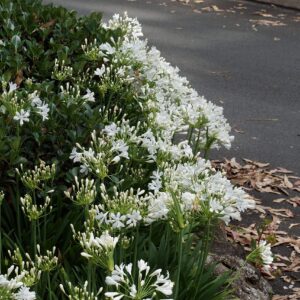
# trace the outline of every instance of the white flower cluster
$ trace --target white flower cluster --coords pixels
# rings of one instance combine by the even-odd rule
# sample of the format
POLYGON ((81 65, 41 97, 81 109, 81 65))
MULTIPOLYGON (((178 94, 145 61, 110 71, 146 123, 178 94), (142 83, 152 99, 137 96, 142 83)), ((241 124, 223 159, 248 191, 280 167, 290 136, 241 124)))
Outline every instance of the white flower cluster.
POLYGON ((29 95, 29 99, 31 100, 31 104, 33 108, 35 108, 38 114, 42 117, 42 121, 48 120, 48 115, 50 110, 48 104, 42 101, 38 95, 36 90, 35 92, 29 95))
POLYGON ((181 211, 189 214, 198 213, 203 213, 203 205, 207 206, 209 211, 215 214, 227 223, 232 219, 240 220, 240 213, 249 208, 254 208, 255 202, 240 188, 233 187, 231 183, 219 172, 215 172, 211 167, 209 162, 198 157, 196 163, 190 162, 166 167, 160 171, 153 172, 152 180, 149 184, 149 189, 154 191, 154 195, 150 201, 148 221, 152 222, 158 219, 163 219, 167 217, 174 202, 174 195, 179 203, 181 211))
POLYGON ((19 248, 14 249, 14 251, 8 251, 11 260, 14 264, 14 271, 17 276, 22 282, 24 285, 30 287, 36 285, 39 281, 43 272, 50 272, 54 270, 58 265, 58 258, 55 254, 56 250, 56 247, 53 247, 52 250, 46 250, 46 254, 41 254, 41 249, 39 244, 36 244, 36 253, 33 259, 28 252, 23 256, 19 248))
POLYGON ((125 12, 123 16, 121 16, 118 14, 113 15, 112 19, 109 20, 108 24, 103 24, 103 27, 106 28, 113 29, 117 29, 121 28, 124 32, 126 38, 138 38, 143 36, 142 29, 140 24, 136 18, 135 19, 129 18, 126 12, 125 12))
POLYGON ((42 117, 42 121, 48 120, 50 109, 48 104, 44 101, 42 101, 38 95, 38 91, 34 91, 32 94, 28 94, 27 101, 23 101, 23 96, 21 100, 18 100, 18 96, 14 93, 17 91, 17 84, 9 82, 9 90, 4 92, 2 95, 2 100, 4 105, 2 109, 10 111, 12 110, 12 105, 15 107, 13 108, 14 112, 13 120, 19 122, 20 126, 23 126, 25 122, 30 122, 30 116, 32 111, 38 115, 42 117))
POLYGON ((50 197, 46 196, 46 197, 43 204, 35 204, 32 198, 28 193, 24 197, 20 197, 20 200, 24 214, 28 217, 30 221, 37 220, 47 213, 47 210, 50 211, 52 210, 52 206, 50 205, 51 201, 50 197))
POLYGON ((82 256, 92 261, 96 265, 108 270, 108 271, 112 271, 114 266, 114 250, 118 242, 119 237, 112 237, 106 230, 100 237, 94 236, 93 232, 85 233, 76 233, 72 224, 71 226, 74 236, 74 238, 78 240, 83 250, 81 253, 82 256))
POLYGON ((14 265, 8 269, 8 270, 7 274, 0 274, 0 299, 5 299, 26 300, 35 300, 36 298, 35 292, 30 291, 30 289, 23 284, 22 280, 24 276, 24 274, 16 275, 15 277, 11 278, 10 278, 12 273, 15 269, 14 265))
POLYGON ((129 265, 122 264, 118 267, 117 264, 112 272, 111 276, 107 276, 105 282, 110 287, 115 287, 116 291, 108 291, 104 295, 110 299, 119 300, 123 298, 136 299, 142 299, 147 300, 154 299, 156 295, 161 295, 168 296, 172 295, 172 291, 174 284, 169 278, 169 275, 165 276, 162 274, 162 270, 158 269, 150 273, 150 266, 144 260, 140 260, 137 262, 138 272, 137 280, 136 281, 132 273, 133 267, 132 263, 128 264, 129 265))
POLYGON ((89 292, 88 289, 88 281, 85 281, 82 287, 74 286, 73 285, 71 282, 67 282, 66 284, 67 292, 63 284, 60 284, 59 287, 69 300, 99 300, 98 295, 102 292, 103 288, 100 288, 97 293, 89 292))
POLYGON ((263 265, 263 269, 267 271, 269 271, 274 258, 271 250, 271 245, 264 240, 261 240, 258 245, 258 249, 261 260, 263 265))
POLYGON ((96 206, 92 210, 95 214, 95 218, 98 222, 98 226, 114 230, 120 230, 124 228, 129 228, 136 227, 142 220, 147 211, 148 196, 144 196, 145 190, 139 190, 135 191, 132 189, 126 191, 118 192, 115 187, 113 196, 109 196, 104 185, 101 185, 101 195, 104 203, 96 206))
POLYGON ((205 146, 218 147, 220 143, 229 148, 234 137, 229 135, 230 127, 223 115, 223 109, 200 97, 195 90, 191 88, 187 80, 179 75, 179 69, 173 67, 162 58, 159 51, 153 47, 149 49, 146 41, 139 39, 141 30, 140 24, 134 19, 129 19, 126 14, 123 18, 116 14, 111 21, 106 26, 111 29, 120 28, 131 28, 126 30, 127 34, 121 43, 115 51, 113 63, 122 61, 123 65, 127 61, 128 66, 139 66, 138 70, 135 70, 135 80, 139 95, 147 98, 145 104, 151 112, 150 116, 151 122, 150 126, 155 129, 160 128, 163 139, 167 141, 171 139, 176 132, 186 131, 190 128, 191 134, 197 136, 195 143, 205 148, 205 146))
MULTIPOLYGON (((174 213, 188 216, 197 213, 204 213, 206 207, 211 213, 228 223, 232 219, 240 220, 240 213, 255 206, 242 189, 236 188, 220 173, 216 173, 207 161, 198 158, 200 149, 206 151, 221 144, 228 148, 231 144, 230 127, 224 117, 222 108, 207 101, 191 88, 186 78, 180 77, 178 68, 174 68, 161 57, 159 51, 154 48, 149 49, 146 41, 140 39, 141 33, 140 24, 134 19, 130 19, 125 13, 124 17, 117 15, 104 27, 114 30, 118 28, 124 31, 124 37, 100 44, 99 52, 105 63, 92 74, 100 77, 109 70, 125 68, 128 76, 133 79, 131 86, 136 92, 136 99, 145 113, 143 123, 139 123, 135 126, 130 126, 128 121, 108 123, 100 132, 98 137, 93 131, 90 147, 86 148, 78 144, 73 148, 70 158, 81 163, 81 173, 85 174, 92 173, 102 180, 110 177, 110 166, 119 171, 127 167, 126 162, 130 162, 134 154, 140 161, 156 164, 156 168, 151 177, 148 186, 149 193, 139 194, 140 192, 118 192, 112 197, 107 195, 105 190, 101 191, 103 203, 96 206, 96 217, 101 224, 114 229, 133 227, 142 221, 148 224, 158 220, 170 218, 174 213), (177 143, 173 142, 182 131, 188 133, 187 139, 177 143)), ((84 51, 96 51, 97 40, 89 46, 87 42, 82 46, 84 51)), ((87 99, 94 99, 94 94, 89 90, 86 95, 87 99)), ((100 80, 91 76, 91 80, 100 80)))
MULTIPOLYGON (((134 133, 129 134, 129 132, 122 132, 120 128, 113 123, 103 129, 101 137, 96 137, 96 130, 91 135, 92 140, 90 147, 87 149, 78 144, 73 149, 70 155, 70 159, 74 162, 78 162, 82 163, 80 172, 86 175, 89 171, 95 174, 100 178, 105 178, 108 174, 108 166, 118 163, 122 159, 129 160, 129 154, 128 152, 129 148, 129 144, 133 141, 134 137, 134 133)), ((128 126, 127 125, 127 129, 133 130, 135 129, 128 126)))

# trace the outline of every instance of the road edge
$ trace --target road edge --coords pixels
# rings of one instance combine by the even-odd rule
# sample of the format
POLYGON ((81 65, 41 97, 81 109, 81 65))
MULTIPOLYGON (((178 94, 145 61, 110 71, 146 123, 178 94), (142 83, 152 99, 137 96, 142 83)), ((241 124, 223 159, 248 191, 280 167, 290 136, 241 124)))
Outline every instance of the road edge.
POLYGON ((260 2, 270 4, 272 4, 284 7, 300 10, 300 0, 253 0, 256 2, 260 2))

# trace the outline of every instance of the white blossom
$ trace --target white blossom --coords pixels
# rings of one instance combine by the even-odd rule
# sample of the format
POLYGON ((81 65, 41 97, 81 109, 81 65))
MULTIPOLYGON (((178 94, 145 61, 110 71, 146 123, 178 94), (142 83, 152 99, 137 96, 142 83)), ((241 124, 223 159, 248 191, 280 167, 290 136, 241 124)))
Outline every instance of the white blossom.
POLYGON ((150 267, 148 263, 141 259, 137 262, 138 270, 138 274, 137 279, 133 278, 132 273, 132 265, 131 263, 127 265, 123 264, 119 266, 116 265, 110 276, 107 276, 105 280, 106 284, 108 285, 109 291, 104 295, 110 299, 121 299, 124 297, 128 298, 147 299, 151 299, 159 292, 166 296, 172 295, 174 283, 169 279, 169 275, 164 276, 161 269, 157 269, 150 273, 150 267), (110 287, 115 287, 118 289, 119 286, 125 287, 124 289, 115 291, 110 291, 110 287))
MULTIPOLYGON (((92 92, 88 89, 87 88, 86 93, 82 98, 87 102, 95 102, 95 96, 94 92, 92 92)), ((101 76, 100 74, 99 76, 101 76)))
POLYGON ((271 245, 266 242, 265 240, 261 240, 259 243, 258 248, 263 265, 263 268, 267 271, 269 270, 273 261, 273 255, 271 249, 271 245))
POLYGON ((30 291, 28 287, 22 286, 19 290, 19 291, 14 294, 14 298, 17 300, 35 300, 36 298, 35 292, 30 291))
POLYGON ((105 65, 101 65, 103 66, 101 68, 97 68, 94 73, 94 75, 101 77, 103 77, 101 76, 105 73, 106 67, 105 69, 105 65))
POLYGON ((23 122, 29 122, 30 111, 28 109, 27 111, 23 109, 21 109, 20 112, 16 112, 16 114, 13 119, 16 121, 20 121, 19 122, 21 126, 25 123, 23 122))

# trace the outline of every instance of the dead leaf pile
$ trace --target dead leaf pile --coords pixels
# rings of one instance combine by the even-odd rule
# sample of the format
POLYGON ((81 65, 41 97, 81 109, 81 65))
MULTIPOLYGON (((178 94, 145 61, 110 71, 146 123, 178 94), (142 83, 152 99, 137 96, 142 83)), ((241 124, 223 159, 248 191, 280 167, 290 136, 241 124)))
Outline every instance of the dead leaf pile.
POLYGON ((300 288, 293 288, 292 290, 293 294, 289 295, 276 295, 272 297, 272 300, 299 300, 300 298, 300 288))
MULTIPOLYGON (((282 194, 281 198, 272 201, 277 204, 276 208, 272 207, 266 206, 262 197, 255 199, 256 205, 253 217, 253 220, 265 219, 267 215, 272 221, 266 228, 261 238, 265 239, 269 236, 272 240, 272 246, 275 257, 273 265, 274 269, 281 271, 281 279, 287 284, 282 287, 294 295, 277 295, 272 298, 275 300, 291 300, 300 299, 300 289, 294 285, 299 279, 295 280, 294 274, 300 272, 300 237, 290 236, 288 232, 280 229, 281 221, 295 218, 295 213, 294 209, 300 206, 300 196, 290 195, 300 192, 300 178, 293 175, 292 171, 282 168, 271 169, 269 163, 264 163, 247 159, 243 159, 243 163, 237 162, 235 158, 222 160, 213 161, 213 167, 219 171, 224 172, 229 180, 234 184, 243 187, 249 191, 254 190, 260 193, 282 194), (283 256, 278 253, 279 247, 288 249, 289 256, 283 256), (290 205, 291 209, 277 206, 281 203, 290 205)), ((258 240, 259 238, 255 222, 249 226, 245 227, 228 226, 225 230, 229 239, 243 246, 246 251, 251 251, 250 245, 252 240, 258 240)), ((288 231, 294 227, 300 226, 299 219, 289 224, 288 231)), ((275 279, 272 273, 262 273, 268 279, 275 279)))
MULTIPOLYGON (((246 163, 243 165, 237 162, 235 158, 230 159, 232 160, 217 161, 213 161, 213 165, 216 169, 221 170, 225 172, 228 179, 230 179, 233 184, 244 187, 250 189, 254 189, 260 192, 264 192, 289 195, 289 190, 292 190, 300 192, 300 177, 291 176, 292 172, 287 170, 283 168, 277 168, 271 170, 267 168, 271 164, 267 163, 264 163, 247 159, 242 160, 246 163)), ((289 199, 295 203, 299 203, 300 199, 293 198, 289 199)))

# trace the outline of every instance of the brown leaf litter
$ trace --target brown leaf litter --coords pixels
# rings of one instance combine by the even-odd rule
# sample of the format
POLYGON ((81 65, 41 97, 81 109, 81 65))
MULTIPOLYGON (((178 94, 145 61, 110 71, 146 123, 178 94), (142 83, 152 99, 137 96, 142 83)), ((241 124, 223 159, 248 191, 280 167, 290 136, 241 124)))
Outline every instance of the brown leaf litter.
POLYGON ((300 206, 300 197, 296 195, 290 195, 300 192, 300 178, 293 175, 294 173, 282 167, 271 169, 270 164, 247 159, 243 159, 243 163, 237 162, 235 158, 229 160, 224 158, 224 161, 216 160, 212 162, 214 168, 225 173, 227 177, 233 184, 243 187, 248 191, 255 191, 261 193, 269 193, 281 195, 281 197, 272 201, 276 203, 276 208, 264 205, 263 199, 254 199, 256 203, 255 213, 263 220, 267 218, 271 220, 269 224, 265 227, 263 234, 259 236, 256 223, 246 227, 229 226, 225 228, 229 239, 242 245, 246 251, 251 251, 251 241, 263 238, 271 242, 275 257, 273 265, 274 273, 262 273, 268 279, 275 279, 280 273, 280 277, 287 285, 282 288, 289 291, 285 294, 293 293, 290 295, 276 295, 271 299, 276 300, 293 300, 300 299, 300 288, 295 286, 295 282, 300 282, 293 274, 300 272, 300 240, 299 236, 292 236, 288 231, 294 227, 300 226, 300 223, 288 221, 296 217, 293 210, 300 206), (290 253, 289 257, 278 254, 278 247, 285 247, 290 253), (287 232, 280 229, 281 221, 290 222, 287 232), (277 207, 285 203, 285 207, 277 207), (286 207, 286 204, 290 205, 290 209, 286 207))
MULTIPOLYGON (((282 194, 289 195, 288 190, 300 191, 299 178, 291 175, 292 172, 286 169, 282 168, 278 168, 270 170, 267 168, 271 164, 267 163, 263 163, 247 159, 242 160, 246 163, 243 165, 237 162, 235 158, 233 158, 230 160, 225 159, 224 162, 220 161, 213 161, 213 166, 216 168, 225 172, 228 179, 230 179, 233 184, 247 188, 254 189, 259 192, 263 193, 265 192, 277 194, 282 194)), ((294 199, 295 203, 299 200, 294 199)))

